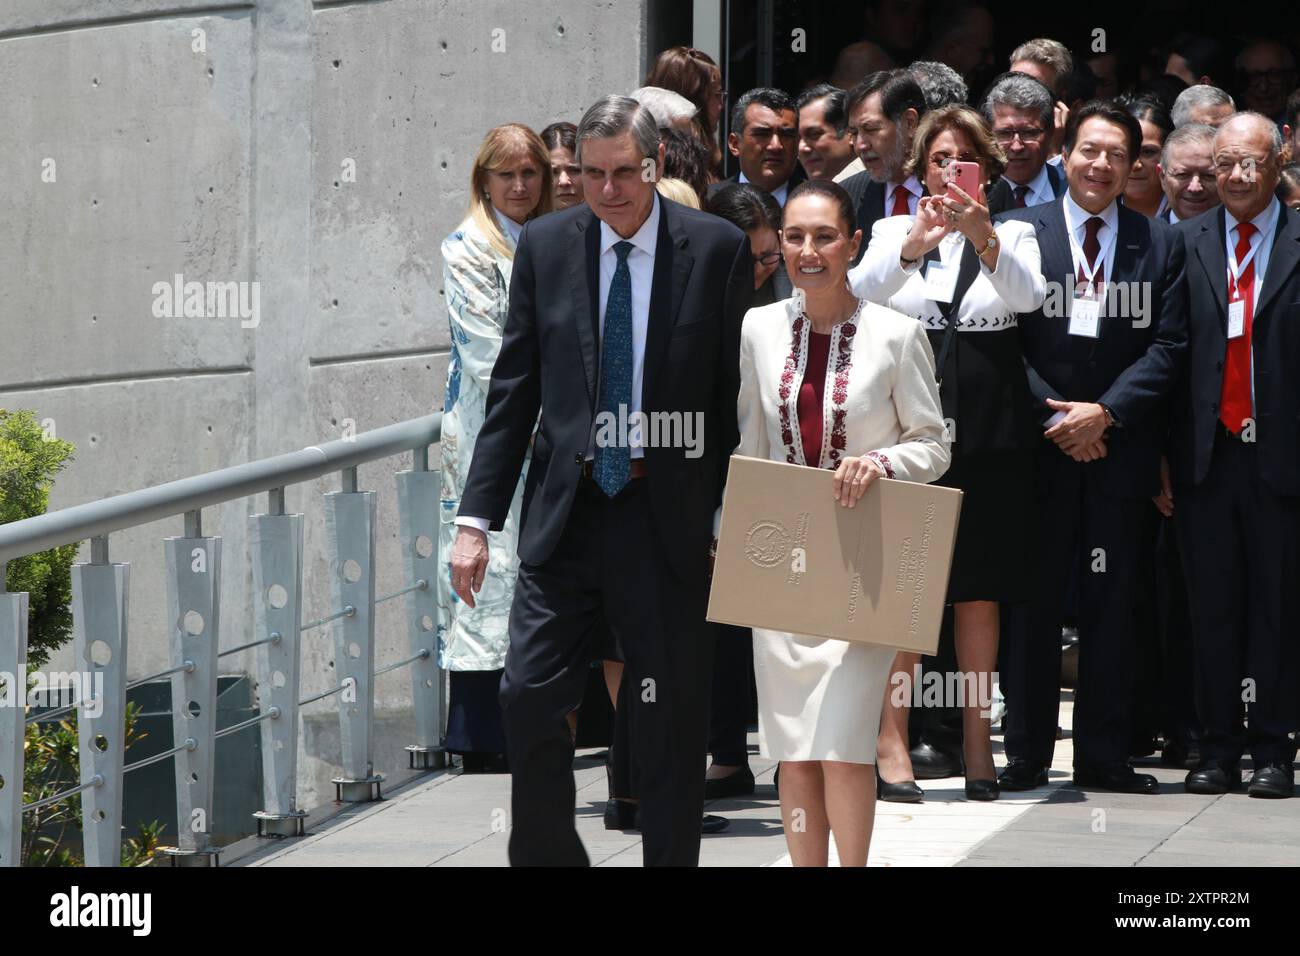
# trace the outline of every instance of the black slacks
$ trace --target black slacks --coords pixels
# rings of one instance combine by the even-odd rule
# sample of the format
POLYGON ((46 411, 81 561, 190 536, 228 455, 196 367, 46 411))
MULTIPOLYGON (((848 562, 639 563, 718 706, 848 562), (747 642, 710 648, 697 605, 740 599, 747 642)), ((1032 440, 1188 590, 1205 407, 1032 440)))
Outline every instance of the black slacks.
POLYGON ((561 541, 543 565, 521 564, 509 625, 509 646, 501 692, 512 778, 512 827, 508 850, 512 865, 586 865, 590 862, 574 825, 575 784, 572 772, 573 743, 564 717, 581 699, 593 650, 588 646, 593 624, 603 622, 619 640, 625 656, 626 719, 635 788, 640 800, 645 865, 698 865, 702 813, 712 644, 705 622, 706 585, 703 555, 700 581, 681 581, 668 563, 653 520, 645 479, 636 479, 611 500, 590 480, 581 480, 561 541))
POLYGON ((1008 757, 1046 766, 1051 765, 1059 712, 1062 622, 1065 616, 1070 578, 1079 567, 1077 619, 1080 640, 1078 685, 1076 689, 1073 734, 1075 767, 1127 761, 1133 713, 1136 650, 1133 635, 1135 584, 1141 547, 1139 525, 1151 502, 1147 499, 1125 499, 1106 494, 1097 486, 1096 469, 1070 459, 1052 445, 1039 453, 1037 579, 1033 599, 1016 619, 1007 671, 1006 749, 1008 757))
POLYGON ((1196 710, 1202 726, 1201 758, 1236 762, 1248 748, 1256 763, 1294 760, 1297 743, 1287 735, 1297 728, 1297 659, 1300 630, 1295 605, 1300 588, 1300 497, 1278 496, 1260 479, 1255 445, 1218 432, 1208 473, 1200 486, 1175 488, 1175 513, 1190 601, 1196 667, 1196 710), (1243 701, 1248 715, 1248 731, 1240 719, 1243 701))
POLYGON ((751 629, 722 624, 708 624, 714 636, 714 657, 709 740, 708 747, 714 763, 725 766, 748 766, 747 730, 754 708, 753 639, 751 629))

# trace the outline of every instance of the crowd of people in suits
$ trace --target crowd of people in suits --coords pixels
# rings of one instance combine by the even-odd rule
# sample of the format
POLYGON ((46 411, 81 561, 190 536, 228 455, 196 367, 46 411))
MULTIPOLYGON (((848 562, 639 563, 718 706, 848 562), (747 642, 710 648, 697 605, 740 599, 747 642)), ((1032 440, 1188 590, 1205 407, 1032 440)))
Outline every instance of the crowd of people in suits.
POLYGON ((1257 40, 1238 55, 1241 105, 1208 70, 1222 59, 1215 41, 1181 36, 1170 45, 1167 73, 1122 92, 1104 55, 1083 61, 1049 38, 1022 43, 1001 75, 974 96, 959 63, 921 61, 799 91, 756 88, 733 99, 725 142, 717 134, 727 97, 717 63, 691 47, 663 51, 639 90, 598 101, 579 122, 491 129, 472 165, 469 212, 441 247, 452 346, 444 402, 438 662, 451 673, 447 745, 466 770, 513 773, 512 862, 586 862, 572 824, 574 744, 609 743, 607 827, 643 829, 647 863, 695 863, 701 834, 727 827, 702 801, 755 793, 745 734, 757 718, 761 753, 781 761, 777 787, 795 864, 824 864, 831 832, 842 862, 865 864, 876 800, 923 801, 922 780, 964 774, 968 800, 1045 786, 1059 733, 1063 653, 1077 654, 1072 735, 1075 785, 1127 793, 1158 793, 1157 778, 1132 766, 1143 757, 1186 770, 1185 790, 1209 795, 1243 789, 1242 758, 1251 758, 1250 797, 1292 797, 1300 703, 1300 624, 1291 601, 1300 577, 1300 167, 1289 161, 1300 137, 1300 93, 1273 89, 1295 65, 1277 41, 1257 40), (879 477, 940 483, 965 493, 937 657, 704 622, 710 530, 732 451, 833 470, 846 507, 879 477), (660 448, 607 449, 593 441, 593 414, 620 406, 704 411, 707 453, 694 462, 660 448), (888 690, 931 670, 978 675, 997 697, 916 709, 888 690), (1006 764, 996 769, 990 732, 1002 719, 1006 764), (977 177, 963 189, 953 173, 969 164, 977 177), (724 147, 739 171, 721 178, 724 147))

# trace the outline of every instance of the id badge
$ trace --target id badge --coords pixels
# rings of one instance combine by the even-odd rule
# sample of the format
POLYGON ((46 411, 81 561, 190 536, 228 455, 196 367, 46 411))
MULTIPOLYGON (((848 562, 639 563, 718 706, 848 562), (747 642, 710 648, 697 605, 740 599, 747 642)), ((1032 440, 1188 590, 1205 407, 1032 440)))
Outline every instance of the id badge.
POLYGON ((1227 338, 1233 339, 1244 335, 1244 300, 1239 299, 1228 303, 1227 338))
POLYGON ((1068 330, 1070 335, 1093 338, 1099 338, 1100 298, 1075 297, 1073 300, 1068 330))
POLYGON ((927 267, 925 277, 925 294, 927 299, 942 303, 950 303, 954 296, 957 279, 957 270, 948 264, 931 261, 927 267))

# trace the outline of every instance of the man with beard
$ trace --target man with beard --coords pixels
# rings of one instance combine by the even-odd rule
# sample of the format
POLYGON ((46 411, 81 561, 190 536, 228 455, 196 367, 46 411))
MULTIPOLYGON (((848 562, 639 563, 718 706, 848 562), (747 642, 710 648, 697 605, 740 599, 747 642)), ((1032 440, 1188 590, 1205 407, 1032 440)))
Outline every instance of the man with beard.
POLYGON ((855 151, 865 167, 865 171, 841 182, 855 204, 858 225, 864 237, 854 263, 860 261, 870 241, 872 228, 877 219, 898 214, 914 215, 924 188, 915 176, 903 177, 902 168, 912 148, 912 139, 920 119, 927 107, 922 89, 907 69, 897 69, 873 73, 850 91, 847 97, 849 128, 855 151))

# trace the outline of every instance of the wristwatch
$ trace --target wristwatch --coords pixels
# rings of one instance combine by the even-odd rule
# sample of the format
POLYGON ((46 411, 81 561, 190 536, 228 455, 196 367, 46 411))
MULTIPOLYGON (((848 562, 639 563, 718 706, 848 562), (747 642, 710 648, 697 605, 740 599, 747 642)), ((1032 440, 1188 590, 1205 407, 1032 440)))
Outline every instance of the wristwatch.
POLYGON ((990 233, 990 235, 983 249, 979 250, 979 255, 982 255, 988 251, 995 249, 998 245, 998 239, 995 231, 990 233))
POLYGON ((1110 408, 1104 404, 1098 403, 1103 410, 1106 420, 1106 424, 1108 428, 1118 427, 1118 422, 1110 408))

